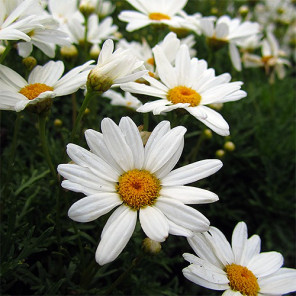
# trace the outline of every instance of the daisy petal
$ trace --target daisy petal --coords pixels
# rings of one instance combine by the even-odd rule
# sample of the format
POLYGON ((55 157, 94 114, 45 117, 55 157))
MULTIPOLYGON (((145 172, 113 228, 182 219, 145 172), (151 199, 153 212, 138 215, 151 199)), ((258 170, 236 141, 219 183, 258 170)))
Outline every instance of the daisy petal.
POLYGON ((230 245, 223 233, 218 229, 214 227, 210 227, 209 234, 210 232, 209 240, 210 240, 215 251, 216 256, 217 256, 224 266, 231 264, 234 262, 234 255, 233 253, 230 245))
POLYGON ((73 220, 79 222, 87 222, 92 221, 105 214, 112 210, 115 207, 121 204, 122 202, 116 193, 107 193, 99 193, 85 197, 79 200, 71 206, 68 212, 68 216, 73 220))
POLYGON ((71 143, 67 145, 67 153, 72 160, 77 164, 83 167, 86 167, 90 169, 93 173, 97 175, 101 178, 112 182, 117 182, 119 176, 113 168, 107 163, 105 161, 89 151, 77 145, 71 143))
POLYGON ((267 277, 257 279, 260 287, 260 293, 265 294, 280 294, 280 295, 296 291, 296 270, 291 268, 281 268, 275 273, 267 277))
POLYGON ((111 155, 108 149, 105 144, 103 137, 103 134, 94 130, 89 129, 85 131, 85 137, 88 145, 92 152, 101 158, 112 166, 118 173, 120 176, 123 172, 123 171, 111 155))
POLYGON ((160 195, 164 197, 172 198, 181 202, 185 204, 202 204, 214 202, 218 200, 218 196, 214 193, 210 191, 194 187, 186 186, 173 186, 169 187, 163 186, 160 192, 160 195))
POLYGON ((167 218, 169 225, 169 233, 175 235, 187 237, 189 237, 193 236, 193 232, 190 230, 186 228, 179 225, 178 225, 172 221, 168 219, 167 218))
POLYGON ((155 145, 154 149, 147 152, 149 153, 145 153, 145 162, 144 167, 152 173, 153 173, 159 169, 169 161, 171 157, 178 149, 187 129, 181 126, 177 126, 179 127, 174 128, 168 132, 166 134, 163 138, 158 141, 157 146, 155 145))
POLYGON ((251 270, 257 278, 258 277, 262 277, 267 276, 275 272, 280 269, 280 268, 283 264, 283 257, 280 253, 272 251, 273 252, 264 252, 257 255, 252 258, 251 261, 247 264, 247 268, 251 270))
POLYGON ((169 227, 167 219, 161 211, 155 207, 151 206, 147 206, 147 207, 140 209, 139 218, 141 225, 142 228, 146 235, 151 239, 158 242, 164 242, 168 235, 169 227))
POLYGON ((219 170, 223 165, 220 160, 211 159, 207 159, 190 164, 174 170, 172 171, 165 177, 161 180, 163 186, 174 186, 183 185, 197 181, 209 176, 213 174, 219 170))
POLYGON ((108 263, 116 259, 122 251, 128 242, 133 233, 136 225, 137 217, 137 212, 132 210, 125 206, 121 207, 125 207, 124 211, 120 210, 113 213, 109 219, 113 216, 112 220, 112 224, 110 224, 101 239, 96 251, 96 261, 101 265, 108 263))
POLYGON ((133 154, 125 139, 125 137, 120 128, 109 118, 106 118, 102 120, 101 126, 104 137, 104 141, 112 156, 124 171, 127 171, 133 168, 134 159, 133 158, 133 154))
POLYGON ((200 233, 195 233, 193 237, 188 238, 187 241, 194 251, 199 257, 208 261, 212 264, 221 269, 225 268, 224 267, 224 266, 214 253, 212 248, 205 236, 204 234, 200 233))
POLYGON ((241 262, 242 255, 247 241, 248 232, 247 234, 247 227, 245 223, 243 222, 239 222, 234 229, 232 236, 232 248, 234 255, 236 264, 241 262))
POLYGON ((209 222, 207 218, 199 212, 191 207, 185 205, 179 201, 163 197, 159 197, 154 205, 163 212, 170 220, 179 225, 190 230, 200 232, 207 231, 209 227, 209 222))
POLYGON ((134 122, 128 117, 123 117, 120 121, 119 126, 121 129, 123 134, 124 134, 126 141, 132 152, 134 161, 134 167, 138 169, 141 169, 143 165, 144 159, 144 149, 142 140, 138 129, 134 122))
POLYGON ((196 269, 192 270, 192 265, 190 265, 190 266, 183 269, 182 271, 184 276, 189 280, 198 285, 209 289, 220 290, 224 290, 229 288, 228 284, 219 284, 213 283, 209 281, 204 279, 197 274, 198 272, 196 269))

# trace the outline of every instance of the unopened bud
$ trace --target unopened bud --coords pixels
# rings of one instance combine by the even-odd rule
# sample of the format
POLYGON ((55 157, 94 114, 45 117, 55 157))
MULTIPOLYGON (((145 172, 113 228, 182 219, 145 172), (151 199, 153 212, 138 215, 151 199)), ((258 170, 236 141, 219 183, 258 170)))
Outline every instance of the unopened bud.
POLYGON ((208 105, 213 109, 217 110, 218 111, 222 109, 223 107, 223 103, 216 103, 208 105))
POLYGON ((62 120, 57 118, 57 119, 54 120, 54 126, 57 127, 61 127, 63 124, 62 120))
POLYGON ((210 14, 217 15, 218 13, 219 12, 217 7, 212 7, 210 11, 212 13, 210 14))
POLYGON ((82 14, 86 17, 87 17, 91 14, 95 12, 95 7, 92 2, 93 1, 87 0, 81 0, 80 2, 79 9, 82 14))
POLYGON ((243 17, 246 17, 248 15, 249 11, 249 7, 247 5, 244 5, 240 6, 239 10, 239 14, 243 17))
POLYGON ((90 50, 89 54, 90 52, 90 57, 93 59, 97 60, 97 59, 99 55, 101 50, 99 46, 96 44, 95 44, 91 46, 90 50))
POLYGON ((221 159, 222 158, 224 157, 225 153, 226 152, 222 149, 218 149, 220 150, 217 150, 215 154, 217 158, 221 159))
POLYGON ((205 129, 203 132, 204 135, 206 139, 211 139, 212 137, 212 131, 209 129, 205 129))
POLYGON ((233 142, 229 141, 227 141, 226 143, 225 141, 224 148, 225 150, 231 152, 235 150, 235 144, 233 142))
POLYGON ((86 115, 90 113, 91 112, 89 108, 86 108, 84 111, 85 116, 86 115))
POLYGON ((72 59, 76 58, 78 54, 78 50, 77 49, 74 45, 69 45, 71 46, 65 46, 61 47, 60 52, 63 57, 67 59, 72 59))
POLYGON ((110 76, 100 73, 100 68, 94 67, 90 72, 88 76, 87 83, 87 90, 90 92, 106 92, 113 84, 113 80, 110 79, 110 76))
POLYGON ((25 66, 28 71, 30 71, 36 66, 37 62, 37 61, 34 57, 30 56, 27 57, 22 60, 23 65, 25 66))
POLYGON ((151 254, 156 254, 160 252, 161 250, 161 244, 158 242, 151 239, 147 237, 143 240, 142 245, 144 251, 151 254))

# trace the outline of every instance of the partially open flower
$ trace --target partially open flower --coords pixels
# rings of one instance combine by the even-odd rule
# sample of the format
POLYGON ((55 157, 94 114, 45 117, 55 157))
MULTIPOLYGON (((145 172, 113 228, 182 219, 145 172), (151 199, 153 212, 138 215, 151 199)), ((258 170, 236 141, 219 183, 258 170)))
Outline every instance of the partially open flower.
POLYGON ((140 78, 148 72, 142 68, 144 62, 139 60, 127 50, 123 50, 120 48, 113 52, 114 48, 113 40, 109 39, 104 42, 101 51, 99 55, 97 65, 90 71, 87 82, 87 88, 89 92, 96 91, 100 92, 104 92, 111 88, 111 86, 115 85, 119 85, 126 82, 134 81, 140 78))

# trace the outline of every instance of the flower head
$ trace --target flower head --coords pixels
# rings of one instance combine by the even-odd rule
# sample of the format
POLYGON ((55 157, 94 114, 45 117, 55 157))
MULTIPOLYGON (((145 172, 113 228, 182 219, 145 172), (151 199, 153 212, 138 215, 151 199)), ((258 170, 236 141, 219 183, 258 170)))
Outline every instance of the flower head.
POLYGON ((90 64, 94 61, 90 61, 80 66, 74 68, 61 78, 64 70, 64 65, 62 61, 51 61, 42 66, 36 66, 30 74, 27 81, 17 73, 8 67, 0 64, 0 84, 2 91, 0 95, 0 110, 6 110, 21 111, 30 105, 34 112, 40 113, 48 109, 51 105, 54 97, 67 95, 77 91, 80 87, 84 86, 90 69, 90 64))
POLYGON ((217 195, 209 191, 185 185, 206 177, 214 173, 221 168, 222 164, 220 160, 203 160, 172 170, 180 158, 184 144, 184 136, 186 129, 181 126, 171 129, 168 121, 163 121, 157 125, 144 146, 138 128, 130 118, 124 116, 118 126, 110 119, 106 117, 101 123, 102 134, 91 129, 85 132, 86 139, 91 151, 73 144, 67 145, 67 152, 74 163, 58 165, 58 172, 66 179, 61 183, 64 188, 77 192, 81 192, 88 195, 72 205, 68 213, 70 218, 79 222, 86 222, 94 220, 117 207, 111 215, 104 228, 101 237, 96 253, 96 260, 100 265, 113 261, 121 252, 129 240, 135 228, 138 212, 141 226, 146 235, 151 239, 158 242, 163 242, 169 234, 191 236, 193 231, 206 231, 210 225, 208 219, 199 212, 186 204, 196 204, 213 202, 219 199, 217 195))
POLYGON ((283 258, 281 254, 277 252, 266 252, 260 253, 260 237, 257 235, 248 238, 247 227, 244 222, 238 223, 233 232, 231 246, 222 232, 214 227, 210 227, 210 231, 203 233, 198 233, 187 239, 189 243, 197 255, 197 256, 187 253, 183 254, 185 260, 189 261, 190 265, 183 269, 184 276, 191 281, 201 286, 215 290, 225 290, 224 295, 250 296, 265 295, 279 295, 295 291, 296 289, 296 270, 289 268, 281 268, 283 262, 283 258))
POLYGON ((229 16, 225 15, 217 19, 215 25, 213 19, 209 18, 203 18, 200 22, 201 29, 203 33, 207 38, 208 42, 211 47, 218 48, 222 47, 229 44, 229 53, 232 63, 236 70, 241 71, 241 61, 239 52, 237 48, 238 43, 251 36, 259 33, 260 28, 258 23, 249 21, 241 22, 241 20, 237 18, 231 19, 229 16))
POLYGON ((184 20, 177 15, 185 6, 187 4, 187 0, 172 0, 168 1, 164 0, 148 0, 150 1, 142 0, 129 0, 127 1, 139 11, 122 11, 118 16, 121 21, 129 22, 126 29, 130 32, 141 28, 151 24, 164 24, 173 27, 180 27, 180 23, 184 20))
POLYGON ((105 92, 113 85, 136 80, 148 72, 145 70, 139 70, 143 64, 143 61, 140 61, 135 57, 127 50, 123 50, 120 48, 113 52, 114 48, 113 40, 109 39, 104 42, 104 43, 98 59, 97 65, 91 71, 88 77, 87 85, 88 91, 96 91, 105 92))
POLYGON ((241 90, 242 81, 230 82, 231 76, 227 73, 215 77, 215 69, 207 69, 207 65, 206 61, 195 58, 190 58, 188 46, 183 44, 178 51, 175 62, 175 66, 172 66, 162 49, 158 45, 153 49, 156 66, 161 82, 147 75, 144 77, 150 84, 150 86, 137 83, 127 83, 122 85, 121 88, 132 93, 137 93, 144 94, 160 98, 160 100, 149 102, 136 110, 139 112, 146 112, 153 111, 154 115, 170 111, 179 108, 183 108, 218 134, 225 136, 229 134, 229 127, 227 123, 220 114, 204 105, 216 103, 221 103, 238 100, 246 96, 245 92, 241 90))

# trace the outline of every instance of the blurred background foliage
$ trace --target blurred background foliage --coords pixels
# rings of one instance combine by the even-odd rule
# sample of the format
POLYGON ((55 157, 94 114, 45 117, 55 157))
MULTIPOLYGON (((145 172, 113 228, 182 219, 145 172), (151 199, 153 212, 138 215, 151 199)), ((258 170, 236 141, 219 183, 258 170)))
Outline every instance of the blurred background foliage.
MULTIPOLYGON (((1 295, 170 295, 217 295, 221 292, 210 291, 193 284, 183 277, 181 269, 189 265, 181 258, 184 252, 193 253, 184 237, 170 236, 162 245, 162 251, 154 256, 143 252, 142 241, 145 237, 139 225, 127 246, 116 261, 101 267, 95 261, 94 256, 102 229, 110 214, 89 223, 82 224, 71 221, 66 212, 74 202, 81 198, 82 194, 68 192, 60 188, 61 204, 56 204, 57 189, 43 158, 38 136, 37 119, 34 114, 26 112, 17 113, 1 111, 1 118, 1 253, 1 295), (19 128, 15 161, 11 162, 11 149, 14 128, 19 128), (10 180, 6 179, 8 169, 12 172, 10 180), (121 283, 115 282, 120 277, 121 283)), ((249 236, 256 233, 262 238, 262 251, 279 251, 284 255, 286 267, 295 267, 295 115, 295 67, 289 68, 286 78, 271 85, 262 69, 245 69, 239 73, 232 69, 229 59, 224 59, 228 49, 220 49, 209 62, 218 74, 230 72, 234 80, 244 81, 243 90, 247 91, 248 96, 240 101, 225 104, 220 112, 230 125, 231 136, 225 138, 214 134, 208 139, 203 133, 205 126, 178 110, 165 116, 154 116, 149 113, 151 131, 160 120, 170 119, 177 125, 181 124, 187 127, 184 150, 178 166, 188 162, 217 157, 216 150, 223 149, 225 153, 222 157, 223 167, 219 172, 193 185, 218 193, 220 199, 217 203, 195 206, 210 219, 212 225, 223 231, 229 240, 234 226, 240 221, 245 221, 248 226, 249 236), (224 150, 224 144, 228 141, 234 142, 235 151, 224 150)), ((55 101, 47 123, 50 153, 55 164, 66 162, 65 149, 73 123, 72 103, 75 99, 78 109, 84 97, 82 90, 74 96, 62 97, 55 101), (58 125, 56 119, 62 120, 58 125)), ((84 117, 80 138, 75 141, 86 148, 82 129, 92 128, 100 131, 100 122, 105 117, 110 117, 118 123, 122 116, 130 115, 138 125, 143 124, 143 115, 122 107, 111 106, 107 99, 102 98, 93 101, 84 117)), ((212 15, 215 7, 216 15, 223 15, 230 4, 234 6, 234 12, 243 4, 253 5, 255 1, 195 1, 189 1, 185 9, 188 13, 199 12, 205 16, 212 15)), ((165 29, 156 32, 151 26, 127 35, 124 23, 119 22, 116 16, 119 11, 131 7, 124 1, 112 1, 117 5, 113 15, 120 32, 129 40, 140 40, 144 35, 152 46, 169 32, 165 29)), ((22 74, 26 75, 21 59, 12 51, 4 62, 22 74)), ((208 60, 209 56, 204 38, 196 36, 197 57, 208 60)), ((34 55, 42 65, 48 58, 35 48, 34 55)), ((73 65, 73 61, 65 61, 67 72, 73 65)), ((83 57, 79 58, 74 63, 81 64, 83 57)))

